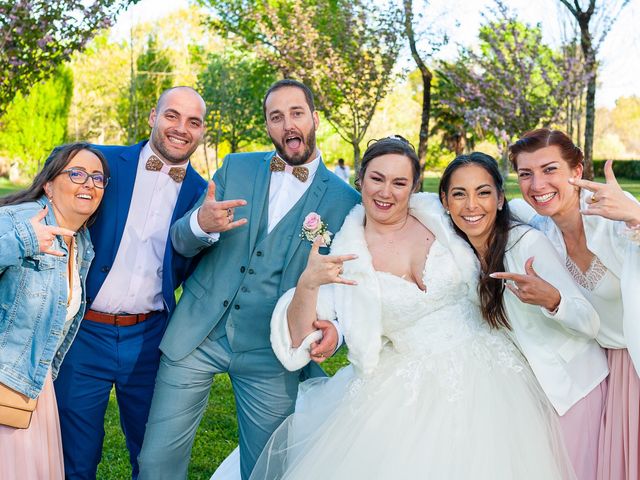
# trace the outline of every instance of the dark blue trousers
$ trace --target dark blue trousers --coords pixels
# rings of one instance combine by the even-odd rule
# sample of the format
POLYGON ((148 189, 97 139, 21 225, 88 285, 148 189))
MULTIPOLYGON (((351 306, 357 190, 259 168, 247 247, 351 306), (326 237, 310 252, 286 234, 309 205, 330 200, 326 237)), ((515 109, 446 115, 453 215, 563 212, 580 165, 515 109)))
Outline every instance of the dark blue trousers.
POLYGON ((137 458, 141 448, 153 392, 160 355, 158 347, 166 326, 166 312, 161 312, 137 325, 121 327, 83 320, 77 335, 64 360, 54 385, 57 399, 61 426, 66 479, 95 479, 97 468, 101 458, 104 435, 104 420, 111 390, 114 385, 120 414, 121 427, 124 433, 132 467, 132 478, 137 478, 138 472, 137 458))

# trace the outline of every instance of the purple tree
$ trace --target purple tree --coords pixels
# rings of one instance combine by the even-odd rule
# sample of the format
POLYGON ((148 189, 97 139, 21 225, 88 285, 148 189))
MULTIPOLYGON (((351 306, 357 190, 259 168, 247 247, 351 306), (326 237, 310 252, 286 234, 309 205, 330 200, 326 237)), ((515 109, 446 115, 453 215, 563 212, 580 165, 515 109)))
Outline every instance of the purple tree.
POLYGON ((478 50, 467 48, 461 50, 459 59, 454 62, 440 64, 439 73, 448 84, 448 88, 440 90, 438 95, 439 109, 445 109, 452 118, 456 119, 478 138, 487 138, 496 142, 502 155, 503 173, 509 173, 506 159, 507 147, 516 136, 539 125, 546 125, 558 121, 562 116, 566 100, 582 90, 576 87, 576 62, 544 45, 540 26, 531 27, 519 21, 502 2, 497 1, 495 9, 490 10, 492 17, 480 28, 478 50))
POLYGON ((73 52, 82 48, 88 40, 100 29, 109 26, 119 9, 137 0, 97 0, 93 1, 67 0, 50 1, 42 0, 0 0, 0 63, 1 67, 0 86, 0 114, 2 114, 17 92, 27 92, 32 85, 50 76, 57 66, 68 60, 73 52))

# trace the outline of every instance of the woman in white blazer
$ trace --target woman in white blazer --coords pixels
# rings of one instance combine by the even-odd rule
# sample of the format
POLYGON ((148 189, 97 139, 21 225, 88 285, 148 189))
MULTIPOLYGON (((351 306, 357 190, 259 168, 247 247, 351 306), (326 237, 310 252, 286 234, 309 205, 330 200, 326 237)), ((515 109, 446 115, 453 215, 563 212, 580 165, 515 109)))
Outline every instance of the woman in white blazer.
MULTIPOLYGON (((640 382, 637 372, 640 361, 640 204, 630 195, 622 191, 615 178, 610 161, 605 166, 607 184, 600 184, 581 180, 583 168, 583 153, 564 132, 545 129, 538 129, 525 134, 510 147, 510 158, 517 173, 520 187, 525 200, 538 213, 529 221, 550 240, 563 259, 581 291, 599 313, 601 325, 596 339, 607 351, 609 369, 608 388, 599 439, 597 478, 603 480, 637 480, 640 476, 639 454, 640 450, 640 382)), ((584 436, 591 435, 591 431, 584 428, 580 433, 584 436)))
POLYGON ((482 265, 479 283, 479 291, 484 310, 496 318, 496 325, 510 329, 513 338, 528 361, 539 383, 560 417, 560 423, 577 478, 582 480, 595 478, 597 445, 597 432, 593 439, 590 452, 585 452, 587 446, 575 441, 571 422, 567 426, 566 418, 578 417, 589 428, 598 430, 600 422, 599 414, 605 394, 604 380, 609 372, 604 352, 594 340, 599 330, 599 319, 595 310, 580 292, 556 251, 543 234, 529 226, 514 222, 504 196, 503 180, 496 161, 486 154, 475 152, 457 157, 445 170, 440 183, 440 196, 459 234, 471 244, 482 265), (593 402, 597 413, 591 415, 593 402))

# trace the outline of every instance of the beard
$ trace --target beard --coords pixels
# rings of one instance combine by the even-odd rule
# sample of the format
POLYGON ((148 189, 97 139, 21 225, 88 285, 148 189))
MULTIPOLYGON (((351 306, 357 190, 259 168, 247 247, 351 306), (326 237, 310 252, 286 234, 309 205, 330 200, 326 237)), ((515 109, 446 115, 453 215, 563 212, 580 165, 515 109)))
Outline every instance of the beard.
POLYGON ((277 140, 270 135, 272 141, 279 156, 288 164, 292 166, 298 166, 307 163, 314 152, 316 147, 316 137, 315 130, 312 128, 306 136, 302 134, 302 142, 304 145, 303 151, 297 154, 292 155, 288 155, 285 150, 285 144, 277 140))
POLYGON ((152 129, 150 142, 153 147, 168 163, 175 164, 179 164, 184 162, 190 158, 190 157, 197 148, 198 144, 194 143, 188 151, 183 154, 179 155, 172 153, 167 144, 170 141, 164 137, 161 133, 154 129, 152 129))

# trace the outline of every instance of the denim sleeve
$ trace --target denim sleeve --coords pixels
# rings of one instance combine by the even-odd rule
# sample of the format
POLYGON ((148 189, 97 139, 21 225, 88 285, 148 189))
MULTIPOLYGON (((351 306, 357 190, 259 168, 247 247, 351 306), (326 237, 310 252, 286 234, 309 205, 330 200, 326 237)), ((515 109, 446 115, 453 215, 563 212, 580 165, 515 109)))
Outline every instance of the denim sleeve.
POLYGON ((22 259, 33 256, 39 251, 38 242, 32 225, 29 220, 21 220, 17 219, 11 214, 7 212, 0 212, 0 273, 8 267, 21 264, 22 259))

